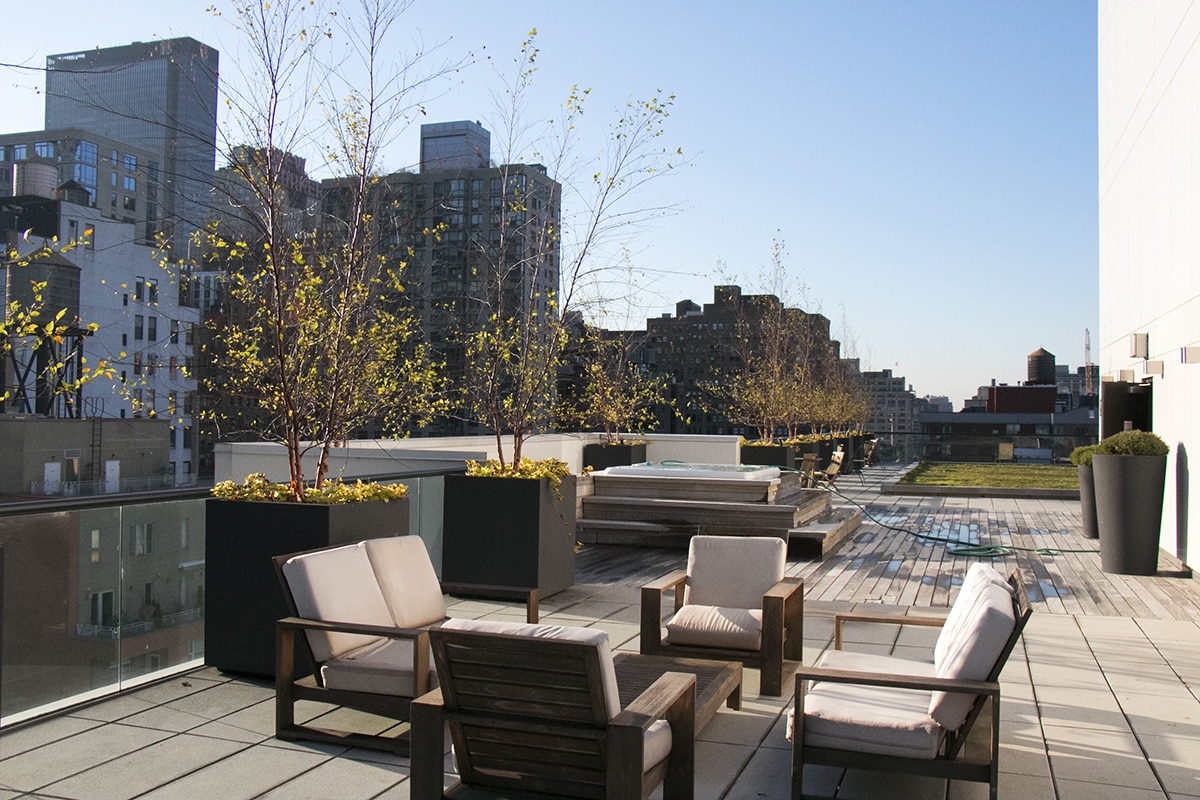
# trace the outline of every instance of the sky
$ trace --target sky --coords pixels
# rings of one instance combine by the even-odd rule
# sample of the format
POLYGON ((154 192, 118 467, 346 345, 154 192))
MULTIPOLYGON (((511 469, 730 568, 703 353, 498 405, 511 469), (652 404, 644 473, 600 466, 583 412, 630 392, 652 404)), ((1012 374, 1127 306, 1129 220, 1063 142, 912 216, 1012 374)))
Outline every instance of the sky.
MULTIPOLYGON (((453 5, 413 0, 391 45, 397 53, 432 49, 434 58, 468 62, 425 91, 421 116, 388 147, 385 165, 391 171, 417 162, 420 122, 479 120, 495 134, 499 127, 496 96, 529 30, 536 28, 539 53, 529 109, 531 119, 556 116, 572 85, 591 89, 580 125, 583 156, 600 151, 606 131, 626 102, 659 94, 676 96, 662 140, 683 150, 685 163, 654 181, 639 200, 645 207, 672 206, 675 212, 653 220, 627 242, 636 280, 635 301, 611 327, 642 327, 644 318, 673 312, 677 301, 712 302, 714 284, 739 283, 745 292, 771 291, 772 247, 782 243, 788 304, 827 315, 844 356, 859 357, 862 368, 903 375, 917 395, 946 395, 957 409, 984 384, 1025 381, 1027 354, 1044 347, 1073 370, 1084 363, 1084 330, 1098 331, 1096 6, 1083 0, 861 1, 762 0, 748 3, 607 0, 599 2, 461 0, 453 5)), ((42 73, 45 55, 188 35, 221 50, 221 82, 237 82, 241 45, 225 0, 55 0, 53 25, 36 3, 5 3, 7 38, 0 68, 0 116, 4 132, 43 128, 42 73)))

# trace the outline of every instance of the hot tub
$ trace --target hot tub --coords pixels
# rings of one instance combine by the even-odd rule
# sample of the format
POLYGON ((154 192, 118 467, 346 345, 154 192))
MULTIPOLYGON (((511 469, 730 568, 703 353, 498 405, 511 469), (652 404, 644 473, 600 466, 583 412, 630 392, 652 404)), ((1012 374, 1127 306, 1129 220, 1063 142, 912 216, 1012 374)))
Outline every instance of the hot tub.
POLYGON ((623 476, 696 478, 738 480, 770 480, 779 478, 780 471, 779 467, 732 464, 704 464, 668 461, 610 467, 594 474, 623 476))

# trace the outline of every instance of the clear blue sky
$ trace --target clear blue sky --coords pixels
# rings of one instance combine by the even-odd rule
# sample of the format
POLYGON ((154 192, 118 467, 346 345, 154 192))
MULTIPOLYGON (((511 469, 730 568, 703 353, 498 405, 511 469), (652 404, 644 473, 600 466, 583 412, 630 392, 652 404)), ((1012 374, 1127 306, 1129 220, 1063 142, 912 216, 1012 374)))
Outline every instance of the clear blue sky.
MULTIPOLYGON (((1044 346, 1073 369, 1083 363, 1084 328, 1097 332, 1096 4, 1061 0, 910 2, 596 2, 463 0, 453 6, 417 0, 407 14, 403 41, 445 42, 448 56, 476 52, 476 62, 427 105, 427 121, 494 118, 492 62, 510 63, 529 28, 539 29, 538 115, 552 116, 572 83, 593 88, 585 120, 597 132, 625 100, 661 90, 677 95, 667 137, 692 158, 690 166, 656 184, 648 202, 679 202, 685 210, 658 223, 634 243, 639 267, 664 275, 641 291, 642 317, 672 311, 678 299, 710 302, 720 263, 749 290, 756 289, 776 238, 787 244, 789 274, 808 291, 792 301, 829 316, 847 354, 861 357, 864 369, 892 369, 921 394, 947 394, 957 407, 983 383, 1024 381, 1027 353, 1044 346)), ((57 0, 50 23, 38 4, 9 4, 4 19, 10 34, 0 61, 43 65, 46 54, 188 35, 221 49, 223 81, 236 72, 235 37, 228 25, 203 12, 211 0, 57 0)), ((0 68, 0 101, 5 132, 42 127, 41 74, 0 68)), ((388 167, 401 168, 417 160, 418 130, 414 125, 388 153, 388 167)))

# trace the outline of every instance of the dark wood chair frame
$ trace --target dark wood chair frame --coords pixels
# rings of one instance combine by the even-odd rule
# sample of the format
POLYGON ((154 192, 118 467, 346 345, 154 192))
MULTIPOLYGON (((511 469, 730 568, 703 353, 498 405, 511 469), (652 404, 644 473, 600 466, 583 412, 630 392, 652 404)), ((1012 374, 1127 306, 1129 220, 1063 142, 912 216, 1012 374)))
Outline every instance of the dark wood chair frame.
POLYGON ((453 741, 461 782, 469 786, 559 796, 573 789, 565 784, 569 778, 582 796, 618 799, 646 798, 662 781, 666 800, 689 800, 694 796, 695 675, 667 672, 609 721, 602 694, 599 649, 593 644, 482 632, 436 629, 429 631, 441 686, 412 703, 412 747, 410 789, 413 800, 442 799, 446 725, 453 741), (642 773, 644 731, 658 719, 665 719, 672 729, 672 748, 666 760, 642 773), (532 663, 541 666, 544 680, 538 683, 524 667, 532 663))
MULTIPOLYGON (((277 556, 272 559, 291 616, 278 621, 276 628, 276 738, 287 741, 305 740, 383 750, 407 757, 410 749, 409 735, 386 736, 336 730, 314 725, 297 724, 295 717, 296 701, 307 700, 352 708, 403 722, 409 721, 411 700, 429 691, 429 638, 427 629, 410 629, 301 618, 282 570, 283 564, 292 557, 334 548, 330 547, 277 556), (307 637, 302 633, 307 630, 359 634, 397 639, 409 639, 414 641, 413 685, 404 689, 404 695, 389 695, 327 688, 322 682, 319 663, 313 658, 307 637), (317 665, 311 674, 296 675, 298 663, 317 665), (297 659, 297 647, 307 658, 297 659)), ((538 591, 533 589, 441 583, 442 593, 525 601, 528 622, 538 622, 538 591)))
POLYGON ((800 474, 800 482, 802 487, 807 488, 813 488, 816 484, 816 480, 815 476, 818 454, 816 453, 804 453, 802 457, 801 465, 797 468, 800 474))
MULTIPOLYGON (((1031 607, 1020 575, 1015 570, 1007 580, 1014 590, 1013 603, 1015 626, 985 681, 975 681, 861 672, 801 666, 796 674, 795 703, 792 750, 792 799, 802 799, 803 768, 806 763, 883 771, 989 783, 989 800, 997 800, 1000 730, 1000 687, 998 679, 1031 614, 1031 607), (956 731, 948 732, 937 756, 932 760, 809 746, 804 744, 803 713, 809 681, 824 681, 871 686, 974 694, 976 698, 962 726, 956 731), (973 731, 989 738, 986 743, 971 735, 973 731)), ((897 625, 942 626, 944 618, 846 613, 835 615, 834 648, 841 649, 843 624, 848 621, 897 625)))
POLYGON ((679 570, 641 587, 641 604, 640 653, 648 655, 665 655, 735 661, 760 669, 760 694, 767 696, 782 696, 784 661, 801 661, 803 656, 803 580, 796 578, 785 578, 769 590, 762 598, 762 623, 761 646, 758 651, 670 644, 662 634, 662 604, 664 592, 674 590, 674 613, 678 613, 684 605, 684 585, 688 577, 686 571, 679 570))

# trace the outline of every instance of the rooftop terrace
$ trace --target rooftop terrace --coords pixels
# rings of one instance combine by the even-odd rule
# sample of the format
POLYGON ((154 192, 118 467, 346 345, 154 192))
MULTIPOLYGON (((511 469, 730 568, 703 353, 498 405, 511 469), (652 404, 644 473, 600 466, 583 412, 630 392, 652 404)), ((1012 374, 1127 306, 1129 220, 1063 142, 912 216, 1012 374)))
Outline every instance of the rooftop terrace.
MULTIPOLYGON (((1101 573, 1094 543, 1080 537, 1077 501, 881 496, 879 484, 896 479, 897 468, 879 467, 844 479, 839 488, 871 512, 856 536, 825 562, 789 562, 788 573, 806 579, 805 661, 812 662, 832 641, 832 613, 864 604, 902 614, 944 613, 973 557, 954 555, 945 542, 920 540, 888 525, 958 542, 1027 548, 993 559, 999 570, 1021 569, 1035 612, 1002 677, 1001 796, 1029 798, 1200 798, 1200 582, 1183 578, 1114 576, 1101 573)), ((186 798, 407 798, 408 760, 363 750, 275 741, 273 686, 202 669, 57 716, 0 734, 0 798, 186 798)), ((742 711, 723 709, 699 735, 696 757, 698 798, 788 798, 790 748, 782 732, 790 699, 759 696, 757 671, 747 670, 742 711)), ((646 580, 683 566, 687 555, 678 551, 591 546, 579 553, 577 586, 542 601, 542 621, 603 628, 618 650, 638 650, 638 588, 646 580)), ((844 798, 958 798, 986 796, 986 786, 814 767, 805 786, 818 796, 844 798)), ((924 657, 933 643, 930 629, 887 627, 847 631, 860 649, 924 657)), ((450 615, 521 619, 521 611, 490 602, 451 602, 450 615)), ((312 704, 308 716, 335 715, 337 727, 353 723, 378 732, 389 725, 380 719, 312 704)))

